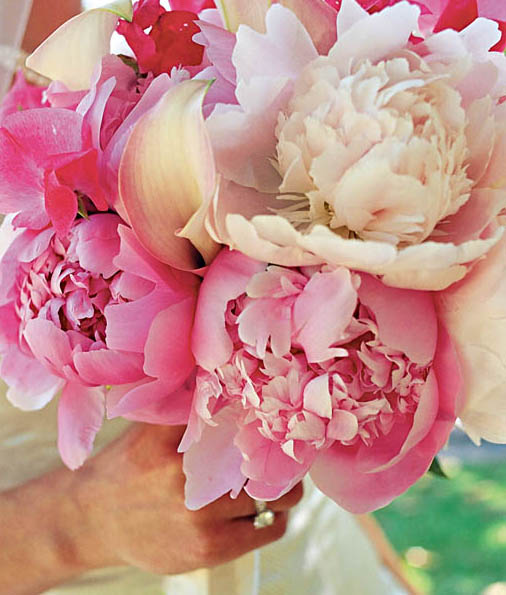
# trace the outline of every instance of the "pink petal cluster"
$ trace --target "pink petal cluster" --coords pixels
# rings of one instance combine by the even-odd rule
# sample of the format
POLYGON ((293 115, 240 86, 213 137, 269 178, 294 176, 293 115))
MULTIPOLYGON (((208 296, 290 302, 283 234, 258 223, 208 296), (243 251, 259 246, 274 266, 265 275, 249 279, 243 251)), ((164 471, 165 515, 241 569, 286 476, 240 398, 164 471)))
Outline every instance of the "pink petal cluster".
POLYGON ((181 444, 187 478, 187 506, 197 509, 227 492, 238 493, 243 487, 251 497, 269 500, 282 496, 309 471, 317 485, 336 501, 353 512, 362 512, 385 505, 422 475, 448 437, 454 422, 461 377, 451 343, 444 329, 438 325, 432 294, 386 287, 369 275, 353 273, 343 267, 316 267, 293 269, 265 265, 236 252, 222 251, 210 267, 200 291, 193 337, 193 349, 199 368, 189 426, 181 444))
MULTIPOLYGON (((197 285, 193 275, 178 273, 152 259, 141 247, 130 230, 114 214, 99 214, 75 222, 67 236, 58 236, 53 229, 13 231, 6 221, 1 233, 13 236, 0 261, 0 326, 1 376, 9 386, 8 399, 23 410, 42 408, 58 391, 62 390, 59 406, 59 448, 63 460, 71 469, 80 466, 91 450, 94 437, 102 422, 107 398, 106 386, 119 386, 121 399, 119 405, 117 391, 113 394, 109 414, 114 416, 118 407, 132 418, 156 420, 160 409, 159 402, 181 387, 193 369, 190 339, 197 285)), ((189 414, 185 412, 173 423, 181 423, 189 414)), ((185 398, 184 392, 173 400, 185 398)))

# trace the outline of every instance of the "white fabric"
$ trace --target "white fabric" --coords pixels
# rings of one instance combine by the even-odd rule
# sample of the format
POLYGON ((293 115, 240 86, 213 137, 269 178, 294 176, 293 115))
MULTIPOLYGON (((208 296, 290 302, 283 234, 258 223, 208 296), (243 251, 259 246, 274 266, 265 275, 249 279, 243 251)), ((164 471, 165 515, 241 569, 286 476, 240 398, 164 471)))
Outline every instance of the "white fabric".
POLYGON ((0 99, 8 89, 16 64, 19 50, 31 9, 32 0, 0 0, 0 99))
MULTIPOLYGON (((306 595, 311 592, 320 595, 399 595, 403 592, 378 561, 375 551, 353 516, 339 508, 308 483, 304 499, 292 514, 288 533, 281 541, 233 562, 212 570, 203 570, 179 576, 162 578, 130 568, 113 568, 87 574, 74 583, 52 589, 45 595, 213 595, 306 595)), ((21 412, 7 403, 0 386, 0 490, 20 484, 60 464, 55 444, 56 434, 56 402, 39 412, 21 412)), ((110 441, 127 427, 126 421, 119 420, 106 423, 99 435, 99 446, 110 441)))

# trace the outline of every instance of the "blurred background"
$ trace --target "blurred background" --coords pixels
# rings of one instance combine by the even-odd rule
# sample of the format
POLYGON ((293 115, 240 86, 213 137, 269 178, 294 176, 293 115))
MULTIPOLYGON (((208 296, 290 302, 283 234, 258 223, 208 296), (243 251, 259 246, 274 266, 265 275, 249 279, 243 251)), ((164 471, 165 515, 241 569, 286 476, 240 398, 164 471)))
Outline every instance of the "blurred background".
MULTIPOLYGON (((506 447, 485 443, 478 449, 460 430, 454 430, 448 447, 440 455, 440 463, 448 478, 444 479, 433 475, 427 475, 405 494, 389 506, 374 514, 402 558, 406 573, 421 592, 430 595, 506 595, 506 447)), ((108 0, 83 0, 83 7, 91 8, 106 4, 108 0)))
POLYGON ((407 575, 422 593, 437 595, 506 595, 506 447, 483 442, 478 449, 462 431, 455 429, 452 435, 449 446, 440 453, 439 460, 447 479, 428 474, 401 497, 387 507, 375 513, 376 518, 401 556, 407 575))

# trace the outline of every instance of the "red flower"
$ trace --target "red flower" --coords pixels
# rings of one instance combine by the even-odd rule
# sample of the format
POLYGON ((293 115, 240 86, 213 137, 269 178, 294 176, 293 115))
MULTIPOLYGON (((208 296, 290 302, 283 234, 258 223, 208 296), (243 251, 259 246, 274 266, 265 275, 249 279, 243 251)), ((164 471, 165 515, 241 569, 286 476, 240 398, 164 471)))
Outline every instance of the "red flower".
MULTIPOLYGON (((174 66, 196 66, 202 63, 204 47, 196 43, 191 38, 201 31, 194 21, 199 18, 196 13, 185 10, 179 10, 167 11, 160 5, 159 0, 139 0, 134 6, 134 14, 132 23, 121 20, 118 26, 118 32, 123 35, 136 56, 139 68, 141 73, 152 72, 155 76, 165 72, 170 72, 174 66), (151 26, 150 33, 144 32, 151 26)), ((202 0, 190 3, 197 8, 201 5, 205 7, 209 6, 209 0, 202 0)))

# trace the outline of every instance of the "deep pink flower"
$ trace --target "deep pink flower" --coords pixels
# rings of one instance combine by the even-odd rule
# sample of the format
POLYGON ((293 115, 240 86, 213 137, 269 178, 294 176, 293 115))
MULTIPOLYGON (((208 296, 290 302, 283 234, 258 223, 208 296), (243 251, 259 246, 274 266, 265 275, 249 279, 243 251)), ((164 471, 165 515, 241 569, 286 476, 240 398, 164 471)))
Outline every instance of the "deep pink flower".
POLYGON ((266 265, 236 252, 222 251, 211 266, 201 287, 193 336, 193 350, 199 367, 191 417, 181 448, 185 452, 184 467, 187 478, 187 506, 197 509, 227 492, 238 493, 243 486, 252 498, 276 499, 293 487, 309 470, 318 486, 338 503, 353 512, 362 512, 383 506, 406 489, 426 471, 437 452, 446 441, 455 419, 456 402, 460 389, 460 375, 452 345, 444 329, 438 326, 432 293, 387 287, 370 275, 353 273, 345 268, 324 266, 295 269, 266 265))
POLYGON ((79 114, 66 109, 40 108, 13 113, 4 119, 0 128, 0 176, 2 183, 0 190, 0 213, 17 213, 13 222, 16 227, 25 227, 31 229, 43 229, 51 222, 60 235, 65 235, 72 225, 77 213, 79 197, 85 197, 91 200, 98 210, 107 210, 108 204, 98 180, 97 149, 92 146, 91 140, 83 135, 84 118, 79 114))
POLYGON ((176 272, 153 260, 139 245, 129 228, 121 225, 119 217, 111 214, 99 214, 77 221, 66 236, 58 237, 53 229, 12 231, 9 221, 2 226, 2 237, 13 236, 0 262, 0 328, 1 376, 9 386, 8 397, 13 404, 23 409, 42 408, 59 390, 63 390, 59 405, 59 448, 63 460, 71 469, 81 465, 91 450, 94 437, 102 422, 106 404, 107 386, 117 386, 113 404, 132 419, 180 423, 187 418, 190 403, 184 390, 176 392, 172 400, 171 418, 164 411, 161 401, 182 387, 194 366, 190 345, 190 338, 196 290, 196 277, 176 272), (122 397, 118 406, 117 389, 122 397))
POLYGON ((134 14, 132 23, 120 20, 117 31, 124 36, 135 55, 141 72, 145 73, 152 72, 155 76, 165 72, 169 74, 173 67, 184 66, 197 66, 202 63, 204 48, 192 40, 193 36, 201 31, 195 22, 198 18, 197 14, 187 9, 167 11, 160 5, 159 0, 139 0, 134 6, 134 14), (149 33, 144 32, 151 26, 149 33))

